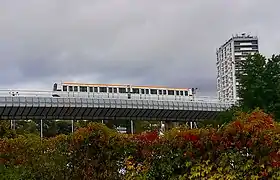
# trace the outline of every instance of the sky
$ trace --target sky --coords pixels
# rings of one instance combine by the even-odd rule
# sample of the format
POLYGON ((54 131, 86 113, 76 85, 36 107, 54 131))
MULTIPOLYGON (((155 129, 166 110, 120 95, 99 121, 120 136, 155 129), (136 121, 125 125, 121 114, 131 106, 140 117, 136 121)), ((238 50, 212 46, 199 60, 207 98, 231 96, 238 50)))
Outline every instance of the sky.
POLYGON ((0 0, 0 89, 16 89, 51 90, 53 83, 66 81, 88 83, 111 83, 141 85, 160 85, 174 87, 185 87, 189 88, 196 87, 201 95, 210 96, 216 96, 216 49, 228 40, 232 35, 244 33, 259 36, 259 52, 267 56, 280 53, 279 13, 280 1, 276 0, 265 1, 261 0, 177 0, 173 1, 167 0, 35 0, 0 0))

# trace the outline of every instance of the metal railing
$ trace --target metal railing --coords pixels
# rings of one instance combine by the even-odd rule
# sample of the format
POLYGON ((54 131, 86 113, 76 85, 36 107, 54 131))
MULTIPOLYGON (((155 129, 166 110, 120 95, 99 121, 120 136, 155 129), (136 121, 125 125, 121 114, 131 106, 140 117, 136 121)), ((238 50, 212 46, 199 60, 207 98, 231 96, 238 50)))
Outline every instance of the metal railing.
POLYGON ((52 91, 48 91, 40 90, 41 91, 35 90, 24 90, 13 89, 9 90, 0 90, 0 96, 2 96, 3 98, 3 96, 7 97, 8 96, 15 97, 19 96, 24 97, 52 97, 52 91))
MULTIPOLYGON (((0 90, 0 97, 44 97, 52 97, 53 91, 45 90, 30 90, 10 89, 6 89, 4 90, 0 90)), ((186 101, 205 102, 220 103, 224 103, 235 104, 236 100, 226 101, 222 101, 217 98, 218 97, 204 96, 195 96, 191 97, 173 100, 166 100, 169 101, 186 101)), ((127 97, 123 96, 107 97, 103 94, 104 96, 100 97, 103 99, 127 99, 127 97)), ((146 99, 157 100, 161 100, 161 98, 157 98, 153 97, 155 98, 148 98, 146 99)), ((88 98, 86 97, 79 96, 79 94, 78 94, 77 93, 77 98, 88 98)), ((98 95, 102 94, 101 93, 97 93, 98 100, 99 99, 98 95)), ((95 98, 93 97, 87 97, 90 98, 95 98)))

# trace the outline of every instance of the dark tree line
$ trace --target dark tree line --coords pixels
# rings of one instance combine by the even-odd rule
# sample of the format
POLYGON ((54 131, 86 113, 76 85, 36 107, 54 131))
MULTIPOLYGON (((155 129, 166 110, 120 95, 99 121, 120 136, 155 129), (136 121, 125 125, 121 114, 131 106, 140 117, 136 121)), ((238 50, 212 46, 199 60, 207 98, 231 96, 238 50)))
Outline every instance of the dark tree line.
MULTIPOLYGON (((14 121, 16 126, 11 126, 11 121, 7 120, 0 120, 0 138, 7 137, 11 138, 17 135, 21 135, 30 134, 40 135, 41 125, 41 120, 20 120, 14 121)), ((72 120, 63 120, 59 121, 51 120, 43 120, 42 128, 44 137, 53 137, 60 134, 68 134, 72 133, 72 120)), ((112 129, 116 129, 119 126, 127 128, 128 133, 132 132, 131 131, 131 125, 129 120, 109 120, 111 121, 105 120, 103 121, 99 120, 95 120, 94 122, 99 122, 99 123, 103 122, 106 126, 112 129)), ((154 121, 153 122, 145 121, 134 121, 134 133, 138 133, 155 128, 152 124, 160 124, 154 121)), ((74 121, 73 126, 74 130, 81 127, 86 127, 88 123, 93 122, 94 121, 84 121, 80 120, 81 121, 74 121)))

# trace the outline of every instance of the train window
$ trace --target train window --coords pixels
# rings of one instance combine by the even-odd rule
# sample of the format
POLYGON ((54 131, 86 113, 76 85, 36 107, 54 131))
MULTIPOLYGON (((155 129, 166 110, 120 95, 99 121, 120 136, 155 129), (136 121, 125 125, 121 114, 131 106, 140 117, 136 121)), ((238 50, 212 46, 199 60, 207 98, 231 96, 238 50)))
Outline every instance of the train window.
POLYGON ((63 86, 63 91, 67 91, 67 86, 63 86))
POLYGON ((119 88, 119 93, 126 93, 126 88, 119 88))
POLYGON ((167 94, 165 89, 164 91, 163 89, 163 95, 166 95, 167 94))
POLYGON ((117 94, 117 88, 113 88, 115 94, 116 92, 117 94))
POLYGON ((157 94, 157 89, 151 89, 151 94, 157 94))
POLYGON ((108 88, 109 93, 112 93, 113 92, 113 88, 111 87, 108 88))
POLYGON ((149 89, 145 89, 146 93, 146 94, 150 94, 149 91, 149 89))
POLYGON ((179 96, 179 91, 176 91, 176 95, 179 96))
POLYGON ((162 90, 159 90, 159 95, 162 95, 162 90))
POLYGON ((174 90, 168 90, 168 95, 174 95, 174 90))
POLYGON ((98 92, 98 87, 94 87, 94 92, 98 93, 96 92, 98 92))
POLYGON ((102 92, 107 92, 107 87, 99 87, 99 91, 102 92))
POLYGON ((140 92, 138 88, 134 88, 132 89, 133 93, 137 94, 141 93, 140 92))
POLYGON ((69 91, 72 92, 73 90, 73 86, 69 86, 69 91))
POLYGON ((89 92, 93 92, 93 87, 89 87, 89 92))
POLYGON ((145 90, 143 89, 141 89, 141 94, 145 94, 145 90))
POLYGON ((77 92, 78 92, 78 86, 74 86, 74 91, 77 92))
POLYGON ((87 92, 87 86, 80 86, 80 92, 87 92))
POLYGON ((185 91, 185 96, 188 96, 188 91, 185 91))
POLYGON ((180 95, 183 96, 183 91, 180 91, 180 95))

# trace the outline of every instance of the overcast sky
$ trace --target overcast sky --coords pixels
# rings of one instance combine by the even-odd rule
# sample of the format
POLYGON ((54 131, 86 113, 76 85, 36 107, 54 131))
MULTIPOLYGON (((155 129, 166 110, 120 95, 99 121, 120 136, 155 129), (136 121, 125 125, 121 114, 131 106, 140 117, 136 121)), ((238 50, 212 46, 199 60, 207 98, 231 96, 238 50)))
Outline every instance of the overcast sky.
POLYGON ((94 83, 122 83, 140 85, 161 85, 181 87, 197 87, 203 95, 216 95, 216 49, 234 34, 245 32, 259 36, 259 44, 260 52, 267 56, 280 51, 280 23, 279 0, 265 1, 261 0, 164 0, 0 0, 0 88, 37 89, 51 90, 53 82, 72 81, 94 83))

